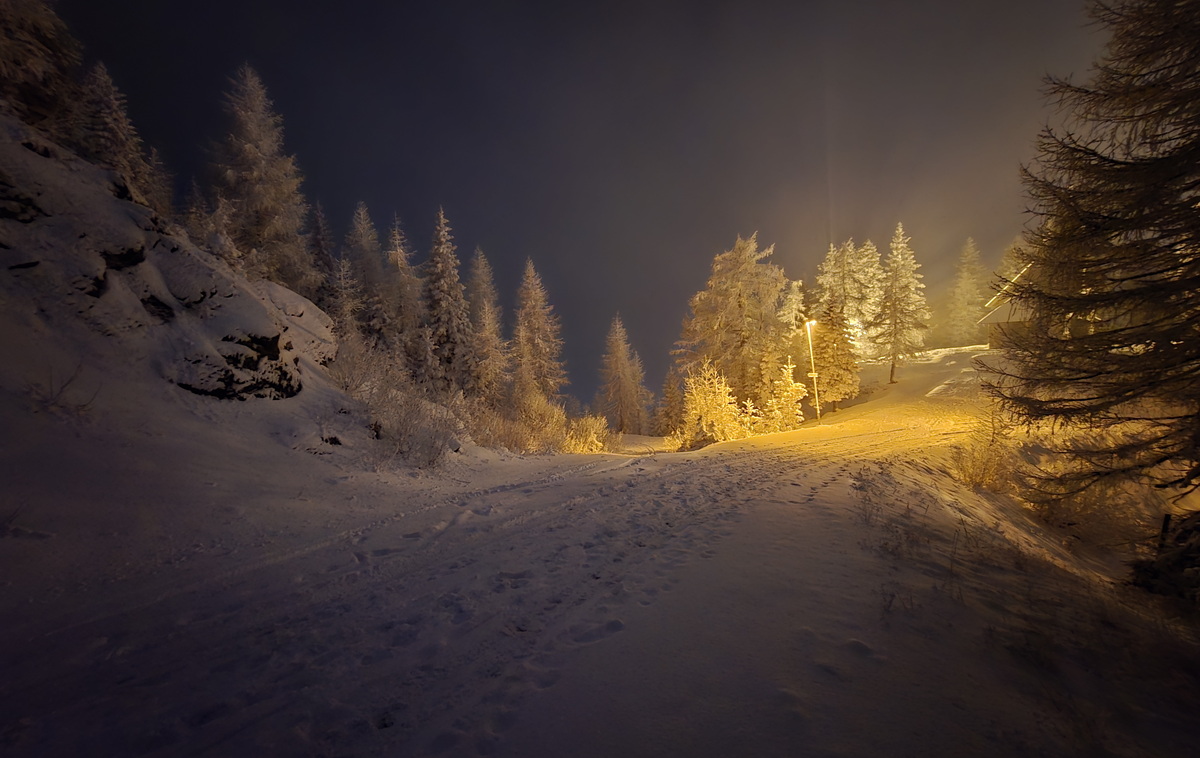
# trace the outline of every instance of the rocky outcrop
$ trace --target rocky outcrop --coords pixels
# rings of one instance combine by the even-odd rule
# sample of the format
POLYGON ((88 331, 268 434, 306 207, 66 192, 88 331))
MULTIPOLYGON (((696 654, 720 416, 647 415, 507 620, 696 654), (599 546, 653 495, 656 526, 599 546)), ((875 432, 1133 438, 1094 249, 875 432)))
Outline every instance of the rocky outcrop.
POLYGON ((131 360, 149 360, 157 366, 162 377, 188 392, 224 400, 292 397, 303 389, 306 360, 313 366, 329 362, 336 349, 329 318, 304 297, 270 282, 250 282, 223 262, 195 246, 180 229, 170 228, 136 197, 119 174, 88 164, 16 121, 0 115, 0 305, 58 323, 75 321, 96 334, 122 342, 131 360))

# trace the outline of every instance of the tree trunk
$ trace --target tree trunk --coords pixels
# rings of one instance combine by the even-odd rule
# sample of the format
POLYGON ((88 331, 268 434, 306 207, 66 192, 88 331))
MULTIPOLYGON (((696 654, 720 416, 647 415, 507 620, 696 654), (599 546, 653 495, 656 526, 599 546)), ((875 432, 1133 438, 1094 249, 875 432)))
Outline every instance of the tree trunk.
POLYGON ((891 364, 890 375, 889 380, 889 384, 893 384, 896 383, 895 376, 895 372, 896 364, 894 360, 891 364))

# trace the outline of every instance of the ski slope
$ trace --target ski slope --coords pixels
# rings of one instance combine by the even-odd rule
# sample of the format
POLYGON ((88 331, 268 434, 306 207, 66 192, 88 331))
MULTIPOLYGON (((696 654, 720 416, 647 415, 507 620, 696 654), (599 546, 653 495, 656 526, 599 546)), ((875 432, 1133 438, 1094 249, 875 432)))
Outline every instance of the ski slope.
POLYGON ((4 403, 6 497, 26 503, 0 546, 0 733, 6 755, 287 756, 564 756, 1195 755, 1198 653, 1188 631, 1101 561, 1080 559, 1008 499, 965 489, 947 474, 947 446, 962 439, 981 409, 972 348, 932 352, 898 372, 899 385, 881 386, 886 367, 866 367, 863 384, 876 388, 860 402, 794 432, 717 445, 697 452, 524 458, 469 447, 437 472, 374 473, 356 459, 366 438, 323 412, 322 390, 261 404, 149 395, 136 425, 125 406, 79 418, 30 413, 15 402, 4 403), (332 429, 345 439, 337 448, 318 444, 332 429))

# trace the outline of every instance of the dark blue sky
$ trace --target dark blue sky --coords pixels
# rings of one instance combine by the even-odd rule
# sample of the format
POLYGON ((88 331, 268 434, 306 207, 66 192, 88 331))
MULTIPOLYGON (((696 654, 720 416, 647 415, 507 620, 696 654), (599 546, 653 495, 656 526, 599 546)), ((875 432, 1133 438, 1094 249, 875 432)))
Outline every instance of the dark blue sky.
POLYGON ((932 298, 948 281, 958 249, 973 235, 991 265, 1026 222, 1017 166, 1031 159, 1038 129, 1053 115, 1040 97, 1041 79, 1048 73, 1085 78, 1104 41, 1087 23, 1083 0, 957 0, 685 3, 679 2, 530 3, 257 1, 61 0, 58 11, 86 47, 88 60, 102 59, 129 100, 131 118, 184 182, 202 170, 205 145, 222 134, 221 94, 238 65, 247 61, 260 72, 285 123, 285 146, 299 161, 309 202, 321 201, 340 236, 357 201, 365 200, 382 231, 396 212, 423 260, 438 206, 444 206, 464 261, 479 244, 493 264, 505 304, 511 306, 525 257, 532 257, 562 320, 573 393, 591 399, 609 322, 618 310, 657 390, 691 295, 704 286, 712 257, 755 230, 791 278, 811 278, 831 241, 871 239, 884 250, 897 221, 905 223, 932 298))

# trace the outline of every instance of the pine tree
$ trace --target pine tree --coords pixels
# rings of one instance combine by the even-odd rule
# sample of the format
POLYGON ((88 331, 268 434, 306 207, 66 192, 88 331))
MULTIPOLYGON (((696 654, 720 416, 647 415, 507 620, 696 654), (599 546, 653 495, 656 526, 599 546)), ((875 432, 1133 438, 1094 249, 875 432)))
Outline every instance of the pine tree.
POLYGON ((74 126, 76 133, 75 141, 84 157, 100 165, 120 172, 128 183, 141 194, 149 171, 142 154, 142 141, 126 113, 126 98, 116 88, 104 64, 98 61, 83 80, 80 100, 74 126))
POLYGON ((660 398, 655 408, 651 424, 651 433, 658 436, 668 436, 680 429, 683 425, 685 412, 684 387, 684 379, 680 376, 678 366, 672 366, 668 371, 663 383, 660 398))
POLYGON ((361 290, 364 303, 358 315, 359 322, 365 327, 368 336, 372 342, 379 340, 383 334, 387 320, 382 289, 383 276, 381 264, 381 246, 378 233, 365 203, 361 201, 356 206, 342 247, 341 258, 349 261, 353 274, 361 290))
POLYGON ((403 233, 398 217, 394 219, 389 235, 389 243, 384 255, 386 262, 383 279, 385 290, 386 309, 390 318, 389 338, 396 347, 407 354, 411 365, 415 354, 423 354, 423 348, 415 352, 413 347, 420 344, 420 329, 425 320, 424 306, 421 299, 422 283, 412 263, 412 254, 407 238, 403 233))
POLYGON ((245 254, 247 274, 252 277, 268 278, 303 294, 311 295, 319 281, 310 259, 303 232, 308 207, 300 190, 302 179, 293 156, 284 154, 282 118, 273 111, 273 105, 259 76, 249 65, 243 65, 231 81, 232 89, 225 95, 225 108, 231 122, 226 140, 214 150, 215 189, 238 208, 230 231, 234 242, 245 254))
POLYGON ((866 324, 870 339, 882 357, 891 362, 889 383, 895 383, 895 369, 897 365, 916 354, 923 345, 929 314, 922 291, 921 275, 916 272, 919 266, 909 245, 910 239, 904 235, 902 224, 898 224, 890 246, 890 253, 885 263, 883 284, 878 313, 866 324))
POLYGON ((319 202, 314 206, 308 238, 311 258, 317 270, 328 279, 332 279, 338 272, 340 265, 335 256, 335 245, 332 232, 322 206, 319 202))
POLYGON ((174 178, 163 162, 157 150, 152 147, 146 160, 147 172, 144 179, 142 190, 150 206, 161 218, 175 220, 175 197, 174 178))
POLYGON ((1027 326, 1005 330, 1007 366, 996 366, 992 390, 1016 419, 1030 426, 1054 426, 1066 469, 1042 483, 1052 494, 1070 492, 1101 480, 1130 476, 1190 491, 1200 485, 1200 341, 1196 334, 1200 306, 1200 217, 1196 209, 1200 148, 1200 0, 1117 0, 1093 5, 1093 16, 1112 34, 1089 84, 1050 81, 1050 96, 1064 107, 1065 126, 1041 132, 1038 161, 1022 173, 1039 222, 1019 256, 1027 270, 1009 290, 1017 305, 1031 315, 1027 326))
POLYGON ((491 268, 482 250, 477 248, 472 263, 466 290, 469 309, 469 317, 474 337, 475 369, 474 384, 476 394, 494 407, 499 406, 506 381, 509 359, 507 347, 502 335, 502 314, 491 268))
POLYGON ((685 378, 684 403, 684 420, 679 433, 685 447, 697 447, 705 444, 743 438, 747 433, 744 418, 752 417, 753 412, 744 414, 739 405, 732 388, 711 362, 705 361, 685 378))
POLYGON ((945 335, 950 345, 954 346, 978 344, 983 337, 983 330, 978 321, 984 315, 983 308, 985 302, 989 299, 984 293, 984 283, 985 271, 980 261, 980 253, 972 238, 968 238, 959 258, 956 270, 956 279, 951 294, 948 310, 948 321, 945 335))
POLYGON ((522 281, 519 287, 516 318, 512 350, 515 374, 527 381, 531 387, 546 398, 558 399, 562 388, 568 383, 561 357, 562 344, 558 317, 554 314, 540 277, 535 270, 531 259, 527 259, 522 281))
POLYGON ((783 358, 781 348, 786 335, 778 314, 787 281, 780 267, 761 262, 773 253, 773 246, 761 251, 757 249, 756 234, 747 239, 738 238, 733 249, 717 255, 713 260, 712 272, 705 290, 698 293, 689 301, 691 313, 684 323, 683 332, 673 352, 681 375, 692 373, 707 361, 727 380, 739 402, 756 398, 763 403, 769 396, 779 362, 783 358))
POLYGON ((458 270, 460 264, 444 212, 439 209, 433 241, 424 279, 425 325, 429 330, 434 362, 428 373, 434 393, 447 396, 457 391, 470 392, 474 390, 473 383, 475 368, 470 321, 464 288, 460 281, 458 270))
POLYGON ((807 394, 807 388, 795 380, 796 366, 789 355, 786 361, 780 365, 778 375, 774 382, 772 394, 759 414, 760 421, 754 425, 758 433, 770 433, 790 431, 797 428, 803 423, 804 419, 801 401, 807 394))
POLYGON ((0 98, 9 102, 23 121, 43 128, 56 138, 69 137, 71 125, 67 123, 76 92, 72 77, 81 60, 81 48, 49 3, 39 0, 0 0, 0 98))
POLYGON ((811 364, 815 366, 817 391, 820 402, 836 411, 839 401, 856 397, 859 390, 859 368, 849 333, 849 327, 841 310, 832 301, 823 307, 812 329, 813 354, 811 364))
MULTIPOLYGON (((782 329, 783 338, 780 352, 784 355, 799 358, 807 355, 807 340, 806 327, 808 308, 805 303, 803 281, 790 281, 778 314, 782 329)), ((805 369, 801 367, 802 374, 805 369)))
POLYGON ((629 434, 644 434, 646 423, 646 411, 650 395, 644 385, 644 373, 640 359, 629 345, 627 333, 618 314, 613 320, 606 341, 606 351, 602 361, 600 394, 603 415, 608 419, 610 427, 617 432, 629 434))
POLYGON ((875 245, 869 240, 857 248, 851 239, 839 246, 831 245, 825 260, 819 266, 817 280, 819 289, 818 306, 822 309, 833 307, 830 303, 840 303, 840 308, 847 322, 851 340, 860 354, 867 355, 872 345, 867 338, 865 326, 878 311, 882 276, 879 253, 875 245))

